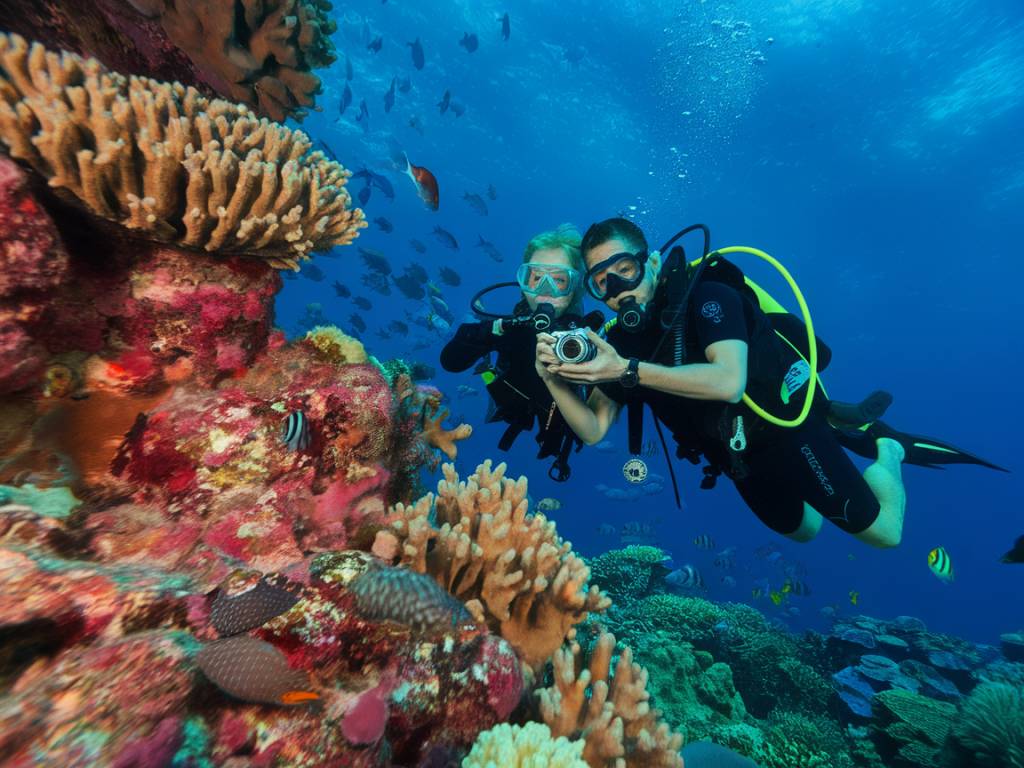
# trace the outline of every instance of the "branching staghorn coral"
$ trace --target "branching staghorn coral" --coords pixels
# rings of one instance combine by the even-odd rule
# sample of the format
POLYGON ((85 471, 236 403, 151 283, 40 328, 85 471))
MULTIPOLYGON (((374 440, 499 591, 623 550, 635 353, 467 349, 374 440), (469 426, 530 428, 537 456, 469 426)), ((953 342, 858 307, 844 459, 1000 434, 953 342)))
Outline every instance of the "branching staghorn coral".
POLYGON ((650 707, 646 670, 633 662, 631 649, 624 648, 611 676, 611 664, 616 642, 614 635, 603 633, 592 648, 585 668, 580 646, 576 643, 558 650, 553 657, 554 686, 539 690, 541 715, 553 734, 571 739, 582 738, 585 742, 583 757, 591 768, 682 768, 684 762, 678 753, 682 743, 682 736, 671 732, 667 724, 659 722, 660 712, 650 707))
POLYGON ((527 481, 522 477, 515 481, 505 477, 505 463, 493 467, 488 460, 462 483, 452 464, 445 464, 436 497, 429 493, 410 506, 399 504, 391 510, 390 535, 398 539, 400 563, 418 572, 430 574, 455 597, 464 602, 475 616, 500 634, 514 647, 526 665, 536 668, 544 663, 591 611, 604 611, 611 602, 595 587, 585 588, 591 572, 542 513, 528 514, 527 481))
POLYGON ((278 268, 292 268, 311 252, 350 243, 365 222, 362 210, 349 208, 351 198, 344 186, 351 172, 312 149, 307 135, 254 116, 245 106, 206 98, 193 88, 108 72, 96 60, 49 51, 18 36, 0 33, 0 137, 13 157, 24 161, 95 215, 117 222, 150 238, 196 249, 259 256, 278 268))

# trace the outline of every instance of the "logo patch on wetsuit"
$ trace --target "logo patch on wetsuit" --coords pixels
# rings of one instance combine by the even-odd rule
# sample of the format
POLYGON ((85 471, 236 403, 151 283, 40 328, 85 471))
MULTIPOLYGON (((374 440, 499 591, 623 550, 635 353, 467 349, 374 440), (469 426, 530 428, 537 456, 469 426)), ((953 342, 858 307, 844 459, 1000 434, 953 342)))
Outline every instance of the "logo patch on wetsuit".
POLYGON ((810 377, 810 365, 804 360, 799 360, 793 364, 785 375, 781 387, 780 396, 784 404, 788 404, 792 395, 804 386, 808 381, 810 377))
POLYGON ((721 322, 723 318, 723 312, 720 304, 716 301, 707 301, 701 308, 701 313, 703 317, 708 319, 717 324, 721 322))
POLYGON ((801 453, 805 458, 810 468, 815 475, 819 483, 827 496, 833 496, 835 491, 819 461, 808 444, 801 446, 801 453))

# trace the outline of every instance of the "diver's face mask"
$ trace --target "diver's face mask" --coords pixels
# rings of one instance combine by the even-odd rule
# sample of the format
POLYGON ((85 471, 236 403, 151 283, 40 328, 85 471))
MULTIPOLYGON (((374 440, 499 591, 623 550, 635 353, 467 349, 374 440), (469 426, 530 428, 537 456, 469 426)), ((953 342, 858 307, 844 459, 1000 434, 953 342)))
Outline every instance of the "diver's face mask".
POLYGON ((520 264, 517 274, 517 281, 523 293, 532 296, 541 296, 555 298, 573 296, 579 284, 580 276, 578 271, 570 267, 558 265, 530 262, 520 264))
MULTIPOLYGON (((646 264, 649 257, 645 250, 636 253, 622 252, 613 255, 588 269, 586 276, 586 286, 589 293, 595 298, 606 303, 624 293, 637 289, 643 281, 646 274, 646 264)), ((628 332, 635 333, 643 330, 647 323, 647 309, 639 304, 635 296, 627 296, 620 301, 617 312, 618 326, 628 332)))

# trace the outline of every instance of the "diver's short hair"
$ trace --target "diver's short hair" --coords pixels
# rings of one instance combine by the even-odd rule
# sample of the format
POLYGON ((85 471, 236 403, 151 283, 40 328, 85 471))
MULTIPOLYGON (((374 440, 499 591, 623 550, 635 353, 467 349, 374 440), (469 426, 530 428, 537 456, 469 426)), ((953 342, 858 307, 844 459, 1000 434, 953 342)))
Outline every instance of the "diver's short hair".
POLYGON ((583 256, 592 249, 604 243, 614 239, 620 240, 633 252, 648 251, 648 244, 642 231, 634 222, 622 217, 614 217, 593 224, 588 228, 582 239, 580 249, 583 256))
POLYGON ((546 249, 561 248, 568 258, 570 266, 582 274, 585 270, 581 249, 581 237, 577 228, 571 224, 563 223, 553 230, 542 232, 533 237, 527 244, 523 256, 523 263, 529 262, 536 251, 546 249))

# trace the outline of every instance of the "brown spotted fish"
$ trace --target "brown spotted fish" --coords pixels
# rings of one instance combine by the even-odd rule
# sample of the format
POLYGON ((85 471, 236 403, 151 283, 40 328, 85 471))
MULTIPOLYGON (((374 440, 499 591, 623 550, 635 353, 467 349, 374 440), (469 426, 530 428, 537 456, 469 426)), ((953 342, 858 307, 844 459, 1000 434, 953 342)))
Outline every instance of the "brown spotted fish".
POLYGON ((204 645, 196 656, 196 663, 208 679, 224 692, 242 701, 276 705, 296 705, 319 700, 319 694, 313 690, 308 674, 290 667, 284 654, 267 642, 245 635, 218 640, 204 645))
POLYGON ((211 605, 210 621, 221 637, 237 635, 259 627, 290 609, 298 601, 297 597, 284 589, 267 582, 265 578, 260 577, 244 582, 242 574, 230 576, 211 605))
POLYGON ((404 625, 419 631, 441 631, 452 629, 463 623, 472 622, 472 618, 465 606, 427 575, 396 567, 374 567, 357 577, 349 587, 355 596, 359 612, 366 618, 378 621, 389 621, 404 625))

